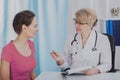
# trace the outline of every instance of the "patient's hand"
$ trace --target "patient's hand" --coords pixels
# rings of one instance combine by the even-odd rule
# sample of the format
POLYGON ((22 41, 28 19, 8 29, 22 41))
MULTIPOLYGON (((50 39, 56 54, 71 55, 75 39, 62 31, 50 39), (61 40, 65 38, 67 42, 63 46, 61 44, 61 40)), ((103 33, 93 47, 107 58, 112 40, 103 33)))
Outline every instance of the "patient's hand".
POLYGON ((89 69, 83 72, 87 75, 90 75, 100 73, 99 69, 95 68, 90 68, 92 69, 89 69))
POLYGON ((54 51, 52 51, 51 54, 52 58, 56 61, 59 66, 63 64, 64 62, 63 58, 60 56, 58 52, 54 51))

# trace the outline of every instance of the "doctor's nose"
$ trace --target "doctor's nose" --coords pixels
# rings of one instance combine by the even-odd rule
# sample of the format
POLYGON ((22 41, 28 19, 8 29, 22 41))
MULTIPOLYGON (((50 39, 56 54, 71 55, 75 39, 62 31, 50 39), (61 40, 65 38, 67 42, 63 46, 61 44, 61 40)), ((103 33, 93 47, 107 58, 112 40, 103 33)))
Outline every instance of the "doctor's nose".
POLYGON ((77 24, 75 24, 75 28, 78 29, 79 27, 79 25, 77 24))

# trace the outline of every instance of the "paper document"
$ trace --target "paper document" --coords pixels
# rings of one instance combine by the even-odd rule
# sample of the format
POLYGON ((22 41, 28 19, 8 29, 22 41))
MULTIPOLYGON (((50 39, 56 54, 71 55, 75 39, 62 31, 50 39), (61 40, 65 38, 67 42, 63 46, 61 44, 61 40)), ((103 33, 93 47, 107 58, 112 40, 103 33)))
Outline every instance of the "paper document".
POLYGON ((68 71, 68 75, 73 74, 84 74, 83 70, 84 71, 88 69, 92 68, 92 66, 88 66, 90 67, 85 67, 73 69, 68 70, 67 73, 68 71))

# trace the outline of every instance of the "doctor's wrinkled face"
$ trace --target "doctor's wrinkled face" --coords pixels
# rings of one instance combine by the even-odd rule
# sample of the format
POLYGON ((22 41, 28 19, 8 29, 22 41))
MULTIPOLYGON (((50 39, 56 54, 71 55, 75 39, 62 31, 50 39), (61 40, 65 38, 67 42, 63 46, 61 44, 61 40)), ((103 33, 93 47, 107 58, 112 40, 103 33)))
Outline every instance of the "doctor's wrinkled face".
POLYGON ((75 20, 76 32, 80 33, 78 32, 84 32, 90 30, 92 30, 93 26, 93 25, 95 22, 97 18, 97 17, 94 11, 88 8, 87 9, 83 9, 79 10, 75 13, 76 18, 73 20, 75 20))
POLYGON ((76 32, 79 33, 83 32, 87 30, 91 30, 91 27, 88 23, 84 22, 78 22, 75 18, 74 21, 75 19, 75 24, 76 32))

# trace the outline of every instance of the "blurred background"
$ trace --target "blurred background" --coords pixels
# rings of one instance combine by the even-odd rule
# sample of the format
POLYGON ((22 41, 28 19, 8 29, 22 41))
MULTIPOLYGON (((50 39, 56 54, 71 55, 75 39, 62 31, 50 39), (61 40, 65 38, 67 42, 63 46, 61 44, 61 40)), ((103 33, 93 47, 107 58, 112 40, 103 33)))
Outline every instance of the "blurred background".
POLYGON ((68 37, 72 37, 71 36, 74 32, 74 23, 73 18, 75 17, 74 13, 78 10, 84 8, 90 8, 94 9, 97 14, 98 18, 98 23, 96 27, 94 28, 98 31, 103 33, 107 33, 111 34, 115 38, 116 50, 116 62, 115 67, 118 69, 120 69, 120 61, 119 63, 120 57, 120 32, 120 0, 0 0, 0 55, 3 46, 16 38, 16 34, 13 29, 12 25, 13 19, 16 13, 17 13, 24 10, 30 10, 34 12, 38 21, 38 25, 39 31, 35 39, 31 39, 35 42, 36 56, 37 62, 37 66, 35 70, 36 73, 39 74, 42 72, 59 71, 59 70, 56 64, 52 58, 51 59, 50 52, 53 50, 58 50, 61 54, 64 48, 64 44, 68 37))

